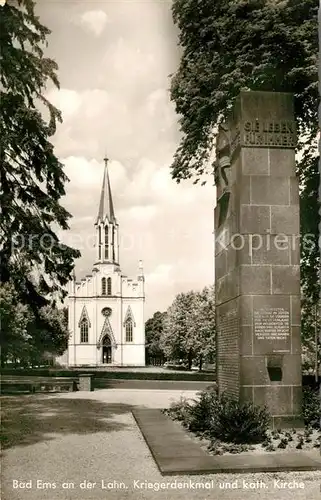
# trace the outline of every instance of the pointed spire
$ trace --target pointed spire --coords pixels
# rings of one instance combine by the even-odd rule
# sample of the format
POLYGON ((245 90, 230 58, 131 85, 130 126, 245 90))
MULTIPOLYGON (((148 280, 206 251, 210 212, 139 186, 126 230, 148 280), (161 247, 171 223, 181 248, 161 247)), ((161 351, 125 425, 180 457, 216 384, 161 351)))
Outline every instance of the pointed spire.
POLYGON ((109 179, 108 166, 108 159, 106 156, 104 159, 105 164, 104 171, 104 175, 101 193, 99 208, 98 213, 97 220, 103 220, 107 217, 110 222, 115 222, 115 217, 113 204, 110 183, 109 179))

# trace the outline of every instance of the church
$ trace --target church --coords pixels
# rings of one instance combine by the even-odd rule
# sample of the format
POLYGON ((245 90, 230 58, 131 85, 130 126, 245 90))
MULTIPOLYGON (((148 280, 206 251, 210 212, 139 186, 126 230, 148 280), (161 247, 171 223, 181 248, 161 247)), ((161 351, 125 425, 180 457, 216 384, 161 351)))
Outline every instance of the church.
POLYGON ((94 226, 96 235, 96 257, 91 274, 86 275, 78 283, 75 278, 69 283, 68 298, 68 316, 70 336, 67 354, 67 366, 145 366, 145 358, 144 300, 145 301, 143 268, 140 260, 137 279, 131 279, 121 273, 119 261, 119 226, 115 216, 108 170, 108 159, 105 158, 104 174, 97 218, 94 226))

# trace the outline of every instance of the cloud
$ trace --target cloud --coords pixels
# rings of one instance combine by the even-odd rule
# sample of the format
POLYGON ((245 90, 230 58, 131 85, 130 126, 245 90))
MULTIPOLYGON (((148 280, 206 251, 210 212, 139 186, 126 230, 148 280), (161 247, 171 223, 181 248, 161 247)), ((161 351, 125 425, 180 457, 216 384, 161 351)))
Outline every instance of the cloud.
POLYGON ((99 85, 106 86, 115 93, 121 94, 134 105, 137 106, 146 101, 147 95, 152 91, 160 87, 168 84, 168 80, 167 75, 163 73, 162 68, 164 65, 158 56, 158 53, 149 43, 143 44, 136 39, 130 40, 121 35, 116 41, 108 45, 105 53, 101 61, 101 70, 98 76, 99 85))
MULTIPOLYGON (((89 159, 79 156, 71 156, 60 159, 64 166, 64 170, 70 181, 66 187, 67 199, 73 204, 76 197, 82 199, 81 205, 74 205, 74 214, 76 217, 82 207, 90 203, 94 211, 98 210, 98 205, 103 177, 104 165, 103 158, 100 162, 94 158, 89 159)), ((127 185, 128 181, 126 171, 123 165, 119 162, 110 160, 108 165, 112 188, 113 193, 120 193, 123 185, 127 185)))
POLYGON ((95 10, 91 11, 88 11, 81 15, 81 23, 92 33, 96 36, 99 37, 103 32, 107 23, 109 20, 107 15, 104 11, 100 10, 95 10))
POLYGON ((157 310, 165 310, 179 292, 198 289, 212 282, 213 268, 213 215, 215 191, 211 177, 207 186, 193 185, 191 180, 177 184, 172 180, 170 168, 180 136, 177 116, 169 95, 169 74, 175 72, 179 61, 176 35, 171 16, 170 3, 152 0, 145 2, 104 1, 84 14, 84 2, 67 2, 68 7, 58 2, 47 2, 45 7, 39 6, 44 23, 52 28, 49 46, 52 57, 58 62, 61 90, 48 90, 47 98, 62 111, 63 124, 59 124, 53 140, 56 154, 65 166, 65 171, 70 179, 62 203, 72 215, 69 232, 64 232, 74 246, 82 245, 82 256, 76 263, 77 277, 90 272, 96 258, 94 221, 97 214, 104 167, 103 158, 105 154, 110 158, 109 170, 115 210, 120 232, 120 264, 123 272, 134 277, 138 271, 138 260, 143 258, 146 277, 146 319, 157 310))
POLYGON ((83 157, 79 157, 71 156, 61 160, 65 167, 65 173, 70 179, 72 183, 71 185, 73 190, 89 190, 92 188, 97 188, 101 181, 101 171, 100 164, 97 160, 93 159, 89 161, 83 157))
POLYGON ((146 274, 145 277, 146 281, 149 285, 150 286, 154 284, 158 285, 158 286, 163 284, 164 285, 168 284, 168 283, 170 276, 171 271, 173 267, 171 264, 158 264, 154 270, 146 274))
POLYGON ((81 114, 85 123, 87 119, 94 119, 102 115, 107 108, 113 106, 112 100, 107 91, 99 89, 89 89, 81 92, 77 92, 66 88, 56 89, 56 88, 49 91, 46 96, 49 101, 57 107, 62 113, 64 121, 67 121, 75 117, 76 114, 81 114))
POLYGON ((128 216, 133 219, 136 220, 143 222, 148 222, 156 215, 158 210, 156 206, 154 205, 145 205, 143 206, 134 206, 130 208, 128 212, 128 216))
POLYGON ((77 92, 63 87, 61 90, 53 89, 47 93, 46 97, 62 112, 63 123, 57 127, 57 132, 54 138, 57 154, 63 157, 77 155, 81 156, 102 157, 106 152, 110 158, 119 158, 119 153, 124 151, 124 140, 128 139, 129 147, 131 142, 135 146, 134 126, 129 109, 121 96, 115 96, 104 90, 95 88, 77 92))
POLYGON ((156 118, 159 125, 161 131, 173 125, 177 126, 177 116, 175 112, 174 104, 170 101, 169 94, 166 88, 158 88, 150 93, 147 97, 145 106, 148 114, 153 118, 156 118))
POLYGON ((50 103, 57 107, 63 114, 63 119, 67 120, 73 117, 78 110, 80 109, 81 105, 81 97, 79 93, 73 90, 63 88, 59 90, 57 89, 53 89, 48 92, 46 96, 50 103))

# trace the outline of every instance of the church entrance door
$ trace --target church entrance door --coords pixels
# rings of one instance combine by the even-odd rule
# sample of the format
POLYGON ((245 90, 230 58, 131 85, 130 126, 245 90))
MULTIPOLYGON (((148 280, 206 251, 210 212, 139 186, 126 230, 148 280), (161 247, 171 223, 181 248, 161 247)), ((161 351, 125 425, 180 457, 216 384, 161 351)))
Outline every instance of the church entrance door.
POLYGON ((108 335, 106 335, 103 340, 102 345, 102 363, 105 364, 111 364, 112 362, 112 350, 111 343, 110 339, 108 335))

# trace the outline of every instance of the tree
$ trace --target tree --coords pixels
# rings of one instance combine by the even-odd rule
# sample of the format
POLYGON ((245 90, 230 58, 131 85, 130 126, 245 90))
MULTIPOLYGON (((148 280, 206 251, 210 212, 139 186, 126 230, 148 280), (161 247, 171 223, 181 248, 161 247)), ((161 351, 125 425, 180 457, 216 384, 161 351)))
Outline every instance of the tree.
POLYGON ((0 24, 1 60, 1 83, 0 110, 2 118, 0 126, 0 155, 1 169, 0 173, 2 189, 0 201, 2 210, 1 225, 1 279, 3 283, 11 282, 15 289, 20 303, 29 305, 40 324, 47 323, 48 329, 54 326, 48 316, 39 314, 40 309, 50 303, 54 295, 63 298, 66 293, 64 287, 69 280, 74 266, 74 259, 80 256, 80 252, 62 244, 53 229, 54 225, 65 230, 69 228, 67 222, 71 215, 60 205, 60 199, 65 193, 64 185, 68 180, 49 140, 55 132, 57 120, 61 121, 61 114, 44 96, 45 87, 50 81, 59 88, 59 83, 56 75, 57 65, 53 60, 44 57, 43 47, 50 30, 41 24, 34 11, 34 2, 30 0, 9 0, 1 9, 0 24), (39 111, 41 105, 50 117, 47 122, 39 111))
POLYGON ((190 292, 178 294, 173 303, 169 308, 164 323, 164 328, 161 337, 160 344, 164 351, 166 356, 171 359, 183 359, 187 361, 188 369, 191 369, 192 361, 197 361, 201 370, 203 362, 212 358, 215 352, 215 311, 214 292, 212 287, 206 288, 201 292, 190 291, 190 292))
POLYGON ((320 364, 321 354, 321 347, 316 340, 316 332, 319 332, 321 327, 320 302, 319 297, 320 291, 320 276, 319 229, 320 217, 317 216, 319 210, 318 195, 318 188, 320 175, 318 168, 318 158, 316 158, 311 150, 307 150, 299 167, 299 177, 301 189, 300 200, 301 236, 301 305, 301 333, 303 354, 303 367, 307 369, 315 368, 316 351, 319 351, 318 359, 320 364))
POLYGON ((148 354, 152 356, 163 357, 164 353, 160 346, 160 338, 163 331, 163 323, 166 316, 166 312, 160 312, 158 311, 153 314, 152 318, 148 319, 145 324, 145 333, 146 345, 148 354))
POLYGON ((69 310, 67 306, 66 306, 62 308, 64 320, 64 324, 66 328, 68 328, 69 320, 69 310))
POLYGON ((179 30, 179 42, 183 51, 178 71, 172 76, 170 94, 180 118, 182 137, 172 165, 172 176, 177 182, 194 176, 196 184, 207 169, 212 173, 213 167, 209 160, 212 151, 218 124, 227 117, 241 89, 292 92, 294 96, 295 115, 299 138, 297 151, 303 154, 297 166, 301 187, 301 235, 311 235, 314 247, 301 245, 302 283, 305 297, 311 301, 313 308, 320 293, 320 277, 318 273, 321 264, 319 250, 320 204, 318 200, 318 189, 321 184, 317 157, 316 138, 318 126, 317 112, 319 103, 317 57, 318 51, 318 0, 214 0, 174 0, 172 8, 173 18, 179 30))
POLYGON ((1 350, 1 366, 9 359, 14 360, 27 356, 29 335, 27 329, 28 325, 32 319, 32 315, 28 307, 19 303, 17 294, 13 286, 9 282, 4 284, 0 284, 0 308, 1 330, 0 342, 1 350))
POLYGON ((181 293, 176 296, 171 306, 168 308, 166 318, 163 325, 163 330, 160 341, 160 345, 164 352, 166 357, 172 360, 182 359, 186 359, 187 356, 185 342, 185 338, 187 334, 187 316, 192 306, 193 296, 193 292, 189 292, 187 293, 181 293))
POLYGON ((65 352, 68 346, 68 340, 70 335, 65 320, 65 313, 63 309, 59 309, 52 305, 47 305, 40 309, 40 317, 42 320, 44 326, 39 325, 39 321, 34 317, 28 326, 28 331, 30 338, 29 362, 32 364, 37 364, 42 360, 61 355, 65 352))
POLYGON ((302 306, 301 315, 301 327, 302 349, 302 368, 304 372, 313 373, 317 374, 319 370, 321 358, 321 346, 318 337, 321 330, 321 322, 320 309, 318 312, 318 304, 313 304, 310 298, 304 298, 301 302, 302 306))
POLYGON ((19 297, 12 283, 8 282, 4 284, 0 284, 0 306, 1 328, 1 365, 5 364, 7 361, 16 362, 18 361, 23 364, 37 364, 49 354, 54 356, 63 354, 67 347, 68 343, 69 333, 65 321, 63 309, 58 309, 52 305, 48 305, 41 308, 39 312, 39 317, 36 318, 29 305, 19 303, 19 297))
POLYGON ((303 295, 310 298, 314 304, 318 301, 320 288, 319 277, 315 271, 319 268, 320 263, 318 226, 319 222, 318 211, 319 207, 318 196, 318 188, 320 175, 318 169, 318 158, 313 155, 313 151, 307 150, 304 155, 298 169, 300 188, 300 206, 301 230, 301 269, 302 277, 301 282, 303 290, 303 295))
POLYGON ((175 102, 176 110, 181 116, 180 123, 183 136, 172 166, 172 176, 178 181, 204 172, 206 162, 212 149, 214 137, 213 130, 222 119, 226 118, 241 89, 294 92, 295 113, 299 134, 311 141, 316 135, 318 124, 317 116, 318 104, 318 79, 317 62, 318 44, 317 15, 318 5, 317 0, 250 0, 174 0, 172 8, 174 22, 179 27, 179 41, 183 50, 180 65, 171 82, 171 99, 175 102))
POLYGON ((185 344, 190 357, 189 366, 191 365, 191 360, 193 359, 198 363, 200 371, 204 361, 213 361, 216 350, 215 333, 215 296, 213 287, 206 287, 200 292, 195 294, 193 300, 193 305, 187 319, 188 329, 188 336, 186 337, 185 344))

